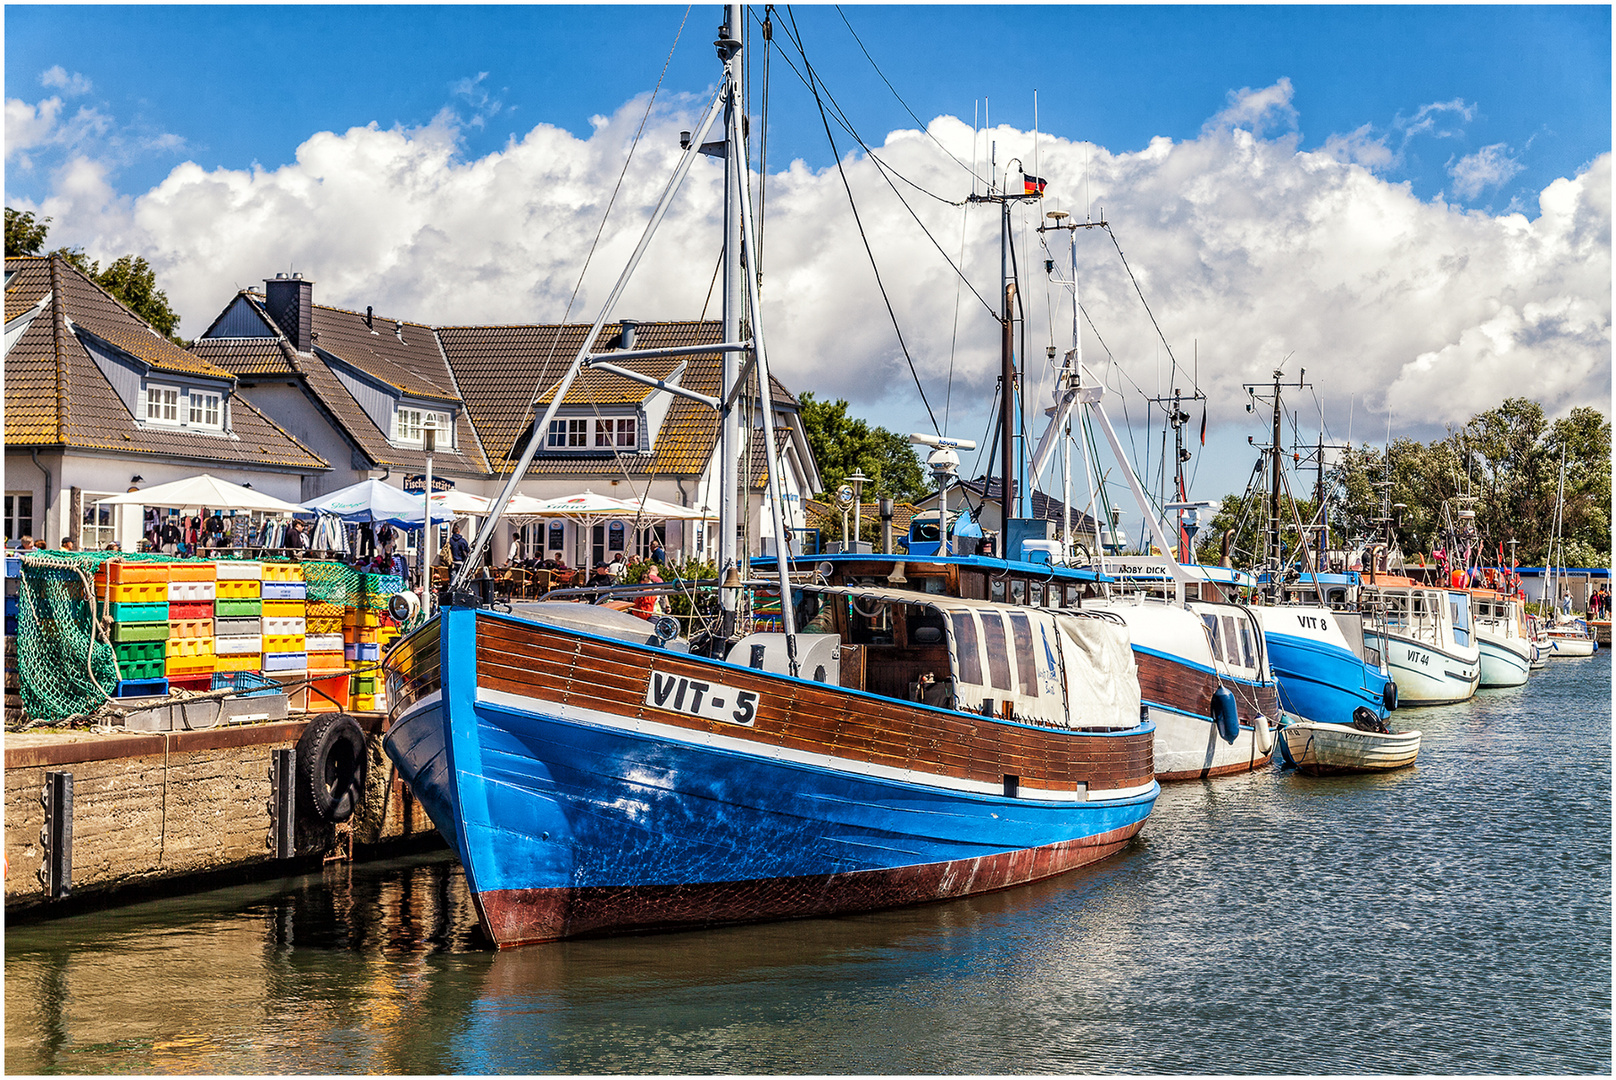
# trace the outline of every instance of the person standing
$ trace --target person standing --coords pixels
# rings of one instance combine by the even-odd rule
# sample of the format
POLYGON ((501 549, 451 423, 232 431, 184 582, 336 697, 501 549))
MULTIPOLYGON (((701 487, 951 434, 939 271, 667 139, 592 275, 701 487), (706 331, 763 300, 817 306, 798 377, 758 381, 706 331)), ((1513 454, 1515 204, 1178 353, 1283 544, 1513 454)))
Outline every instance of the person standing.
POLYGON ((661 543, 658 539, 653 538, 651 542, 650 560, 659 566, 664 566, 666 562, 666 554, 661 543))
POLYGON ((453 526, 451 535, 448 545, 450 550, 452 565, 457 568, 463 564, 469 556, 470 550, 469 542, 462 536, 461 527, 458 523, 453 526))

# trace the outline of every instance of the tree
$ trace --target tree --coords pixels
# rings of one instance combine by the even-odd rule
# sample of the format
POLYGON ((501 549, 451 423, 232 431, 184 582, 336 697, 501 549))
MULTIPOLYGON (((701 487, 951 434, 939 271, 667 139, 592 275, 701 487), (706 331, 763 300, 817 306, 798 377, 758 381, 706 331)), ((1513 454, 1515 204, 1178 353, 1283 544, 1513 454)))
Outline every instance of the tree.
MULTIPOLYGON (((157 287, 154 270, 143 256, 122 255, 103 271, 97 262, 88 259, 81 249, 64 247, 50 253, 61 255, 160 333, 181 346, 186 344, 176 333, 181 318, 171 309, 165 292, 157 287)), ((43 248, 51 218, 36 221, 33 212, 20 212, 8 207, 6 211, 6 255, 38 255, 43 248)))
POLYGON ((816 494, 823 499, 826 492, 834 492, 853 472, 861 472, 870 479, 863 487, 863 498, 867 499, 888 497, 913 503, 932 489, 907 437, 849 416, 849 404, 846 400, 819 401, 809 391, 800 395, 802 420, 808 443, 820 472, 824 490, 816 494))
POLYGON ((20 212, 9 207, 5 208, 5 257, 36 255, 41 251, 47 234, 50 217, 37 222, 33 212, 20 212))

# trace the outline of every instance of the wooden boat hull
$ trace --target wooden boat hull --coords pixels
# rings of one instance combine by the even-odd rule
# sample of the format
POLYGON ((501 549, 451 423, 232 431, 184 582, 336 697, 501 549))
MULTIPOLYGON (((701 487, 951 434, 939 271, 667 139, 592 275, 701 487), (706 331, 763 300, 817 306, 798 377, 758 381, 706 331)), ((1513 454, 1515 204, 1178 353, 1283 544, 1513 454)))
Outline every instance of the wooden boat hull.
POLYGON ((1036 726, 909 703, 487 612, 453 608, 396 648, 387 665, 401 705, 383 745, 462 861, 486 933, 499 947, 576 936, 832 914, 969 895, 1050 877, 1117 852, 1137 833, 1160 790, 1152 777, 1151 726, 1084 732, 1036 726))
POLYGON ((1413 765, 1417 757, 1422 732, 1410 731, 1385 734, 1360 730, 1349 725, 1323 724, 1304 721, 1283 727, 1279 733, 1286 762, 1305 774, 1318 775, 1388 771, 1413 765))
POLYGON ((1274 748, 1272 732, 1279 716, 1278 688, 1229 678, 1176 657, 1163 655, 1135 644, 1134 653, 1139 671, 1141 694, 1156 730, 1154 753, 1157 780, 1170 781, 1199 779, 1250 771, 1270 764, 1274 748), (1233 743, 1223 740, 1211 715, 1211 697, 1220 687, 1230 689, 1238 705, 1239 727, 1233 743))

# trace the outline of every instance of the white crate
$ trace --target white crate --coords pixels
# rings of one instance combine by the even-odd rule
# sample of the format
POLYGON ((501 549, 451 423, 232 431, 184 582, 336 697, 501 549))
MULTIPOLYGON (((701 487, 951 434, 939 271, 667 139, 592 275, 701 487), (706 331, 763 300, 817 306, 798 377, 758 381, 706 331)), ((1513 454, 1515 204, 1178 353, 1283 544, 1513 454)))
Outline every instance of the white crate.
POLYGON ((216 562, 216 576, 218 580, 260 580, 262 576, 262 564, 257 561, 232 561, 216 562))
POLYGON ((215 655, 225 655, 256 654, 261 652, 262 635, 258 636, 228 637, 215 637, 215 655))
POLYGON ((215 599, 216 591, 216 582, 212 580, 202 581, 182 581, 168 582, 168 601, 177 602, 211 601, 215 599))
POLYGON ((310 653, 317 652, 343 652, 345 648, 345 640, 342 634, 326 635, 306 635, 305 651, 310 653))
POLYGON ((299 617, 266 617, 261 618, 261 632, 265 635, 306 635, 306 619, 299 617))

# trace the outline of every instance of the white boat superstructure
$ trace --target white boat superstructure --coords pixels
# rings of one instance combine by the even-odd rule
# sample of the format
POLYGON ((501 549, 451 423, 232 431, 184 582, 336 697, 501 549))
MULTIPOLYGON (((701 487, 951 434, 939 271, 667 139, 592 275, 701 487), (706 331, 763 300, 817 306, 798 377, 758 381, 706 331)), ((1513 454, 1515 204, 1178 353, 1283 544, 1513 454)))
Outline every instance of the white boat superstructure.
POLYGON ((1476 637, 1480 647, 1480 688, 1498 688, 1520 686, 1526 682, 1531 671, 1533 646, 1527 630, 1521 601, 1490 590, 1472 590, 1471 595, 1476 637))
POLYGON ((1585 619, 1573 618, 1569 619, 1557 619, 1547 625, 1546 632, 1555 657, 1591 657, 1597 650, 1597 643, 1585 619))
POLYGON ((1378 647, 1398 688, 1399 706, 1452 704, 1472 698, 1480 682, 1480 647, 1474 634, 1469 592, 1428 586, 1407 578, 1383 576, 1376 582, 1360 588, 1360 609, 1365 613, 1364 634, 1366 645, 1378 647))

